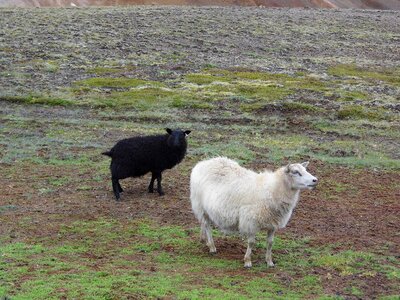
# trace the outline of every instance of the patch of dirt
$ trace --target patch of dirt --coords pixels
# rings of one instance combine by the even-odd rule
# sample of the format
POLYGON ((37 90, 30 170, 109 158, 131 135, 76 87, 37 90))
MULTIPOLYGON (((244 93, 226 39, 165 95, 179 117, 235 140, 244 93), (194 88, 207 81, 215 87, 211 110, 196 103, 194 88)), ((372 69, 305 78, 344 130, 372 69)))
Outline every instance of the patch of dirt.
MULTIPOLYGON (((400 192, 393 183, 400 182, 400 174, 396 173, 364 170, 355 175, 353 170, 347 168, 327 166, 319 162, 312 162, 309 169, 320 178, 321 188, 303 192, 299 203, 287 228, 282 231, 301 237, 309 236, 314 244, 337 243, 345 247, 351 245, 358 250, 369 250, 381 247, 389 255, 398 255, 400 242, 398 234, 400 227, 398 220, 400 213, 400 192), (329 185, 330 181, 348 188, 342 191, 337 191, 334 185, 329 185)), ((2 212, 2 219, 8 219, 10 223, 4 221, 0 230, 2 235, 18 232, 18 240, 34 236, 49 236, 58 231, 57 223, 66 219, 72 222, 79 219, 92 220, 102 216, 115 218, 120 220, 145 217, 149 217, 162 224, 173 224, 188 227, 196 227, 197 223, 191 211, 189 196, 189 178, 181 176, 177 168, 165 172, 163 183, 166 195, 161 197, 157 193, 147 194, 148 176, 121 181, 125 191, 120 202, 115 201, 109 182, 94 183, 90 191, 77 191, 76 186, 63 187, 43 196, 30 186, 29 179, 11 183, 7 178, 0 178, 1 189, 0 206, 12 205, 17 208, 2 212), (12 227, 17 218, 30 218, 37 226, 30 226, 27 231, 12 227), (52 216, 57 216, 53 221, 52 216)), ((52 177, 69 175, 61 168, 57 170, 52 169, 52 177)), ((49 174, 45 167, 35 173, 49 174)), ((48 185, 44 175, 41 179, 43 186, 48 185)), ((218 245, 226 250, 231 245, 218 245)), ((256 166, 255 169, 261 170, 266 166, 256 166)), ((90 177, 90 173, 84 176, 90 177)), ((36 184, 41 185, 37 180, 36 184)))
POLYGON ((320 163, 310 167, 323 182, 331 182, 338 183, 344 186, 343 191, 339 191, 334 186, 326 185, 321 189, 305 192, 296 210, 295 215, 286 231, 298 235, 318 237, 312 241, 319 244, 337 243, 344 247, 350 246, 358 250, 364 250, 368 251, 375 248, 385 248, 387 254, 396 255, 400 254, 400 236, 395 232, 399 232, 400 226, 398 219, 400 212, 400 205, 398 201, 400 197, 400 190, 393 184, 400 181, 400 175, 396 173, 386 173, 363 170, 354 175, 354 171, 346 168, 333 168, 320 163))

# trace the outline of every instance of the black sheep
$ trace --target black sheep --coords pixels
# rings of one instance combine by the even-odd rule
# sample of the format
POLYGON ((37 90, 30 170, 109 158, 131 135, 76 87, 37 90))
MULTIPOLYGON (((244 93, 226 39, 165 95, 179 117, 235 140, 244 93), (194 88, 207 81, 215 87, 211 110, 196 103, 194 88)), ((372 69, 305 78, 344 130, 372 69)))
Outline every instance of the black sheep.
POLYGON ((112 158, 110 167, 112 179, 113 190, 117 201, 120 199, 120 193, 123 191, 118 180, 130 177, 139 177, 149 172, 153 173, 148 190, 152 194, 154 190, 154 182, 157 178, 157 190, 160 195, 164 195, 161 185, 162 173, 165 169, 170 169, 182 161, 186 153, 187 147, 186 137, 192 131, 173 130, 166 128, 167 134, 161 135, 138 137, 134 137, 118 141, 110 151, 101 153, 112 158))

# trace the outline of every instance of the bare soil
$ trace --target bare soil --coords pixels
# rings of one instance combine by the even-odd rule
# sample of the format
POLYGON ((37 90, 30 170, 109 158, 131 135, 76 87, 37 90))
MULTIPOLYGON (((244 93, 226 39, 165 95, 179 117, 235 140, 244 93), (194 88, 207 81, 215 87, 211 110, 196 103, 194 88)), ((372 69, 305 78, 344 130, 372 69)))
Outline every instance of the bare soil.
MULTIPOLYGON (((400 192, 393 183, 400 181, 400 174, 395 172, 363 171, 354 176, 354 170, 341 167, 325 166, 321 163, 313 162, 310 170, 322 179, 322 188, 304 192, 288 227, 283 231, 302 237, 310 236, 314 244, 337 243, 345 248, 352 246, 358 250, 369 250, 378 248, 388 255, 398 255, 400 251, 399 223, 400 205, 398 201, 400 192), (339 192, 324 182, 334 182, 346 185, 351 185, 352 189, 339 192), (328 195, 338 196, 331 200, 328 195)), ((0 206, 18 204, 16 208, 2 214, 2 218, 8 216, 10 223, 2 222, 1 234, 15 234, 15 238, 20 239, 36 237, 42 235, 48 236, 57 232, 57 222, 47 223, 47 218, 52 215, 62 215, 71 222, 78 219, 95 219, 102 216, 116 218, 121 220, 142 217, 149 217, 163 224, 183 225, 191 228, 198 225, 191 211, 189 197, 189 184, 187 176, 182 177, 177 169, 166 171, 164 186, 167 196, 160 197, 156 194, 149 194, 146 189, 149 180, 148 176, 123 181, 124 191, 121 202, 116 202, 107 182, 99 183, 90 191, 76 191, 75 187, 59 189, 46 197, 39 196, 29 183, 30 177, 12 182, 5 178, 0 178, 1 193, 0 198, 0 206), (30 214, 38 225, 22 232, 13 226, 15 219, 29 217, 30 214)), ((34 171, 43 175, 43 181, 49 176, 46 167, 34 171)), ((62 177, 66 175, 61 167, 56 174, 52 168, 52 177, 62 177)), ((261 171, 266 166, 251 166, 261 171)), ((90 179, 90 174, 86 174, 87 178, 82 179, 90 179)))

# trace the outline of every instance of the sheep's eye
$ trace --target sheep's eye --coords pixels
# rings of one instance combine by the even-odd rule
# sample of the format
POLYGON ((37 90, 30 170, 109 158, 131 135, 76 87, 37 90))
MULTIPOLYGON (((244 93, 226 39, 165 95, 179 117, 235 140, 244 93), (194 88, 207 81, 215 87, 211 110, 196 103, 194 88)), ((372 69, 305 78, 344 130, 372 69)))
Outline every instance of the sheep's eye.
POLYGON ((297 170, 292 172, 293 175, 297 175, 302 176, 302 174, 298 171, 297 170))

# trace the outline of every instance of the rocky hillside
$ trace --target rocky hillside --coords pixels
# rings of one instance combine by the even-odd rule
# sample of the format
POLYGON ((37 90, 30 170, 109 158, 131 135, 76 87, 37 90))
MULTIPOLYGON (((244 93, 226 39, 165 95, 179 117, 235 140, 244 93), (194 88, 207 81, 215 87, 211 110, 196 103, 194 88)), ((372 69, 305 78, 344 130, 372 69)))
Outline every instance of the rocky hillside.
POLYGON ((379 9, 400 10, 400 0, 0 0, 0 6, 35 7, 46 7, 50 6, 55 7, 84 6, 104 6, 127 5, 197 5, 208 6, 212 5, 221 6, 233 5, 248 6, 283 7, 299 7, 322 8, 345 8, 368 9, 379 9))

